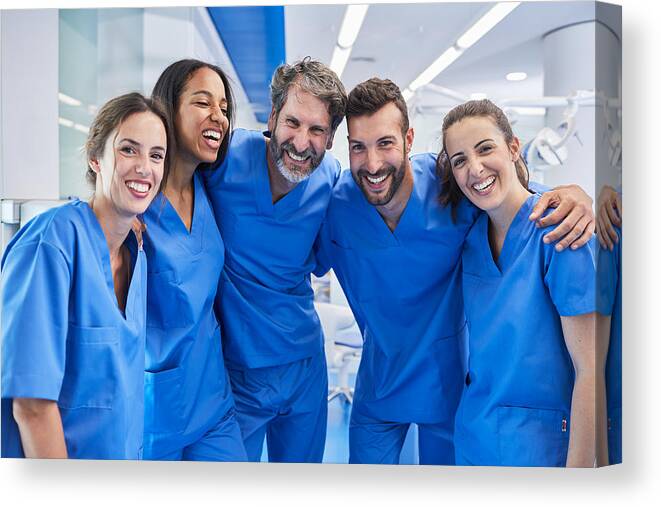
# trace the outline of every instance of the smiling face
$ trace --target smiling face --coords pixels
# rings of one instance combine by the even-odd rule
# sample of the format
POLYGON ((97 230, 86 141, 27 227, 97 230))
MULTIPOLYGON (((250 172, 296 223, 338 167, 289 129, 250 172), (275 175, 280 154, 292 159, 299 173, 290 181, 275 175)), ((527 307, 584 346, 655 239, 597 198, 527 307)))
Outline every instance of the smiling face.
POLYGON ((520 195, 521 189, 525 190, 518 178, 515 163, 520 153, 520 142, 515 136, 508 145, 504 136, 495 123, 490 117, 479 116, 477 117, 467 117, 450 126, 445 133, 445 149, 448 155, 454 178, 463 194, 479 208, 488 211, 495 210, 506 204, 515 196, 520 195))
POLYGON ((167 143, 166 130, 160 118, 151 112, 140 112, 128 116, 106 139, 102 157, 89 161, 90 167, 97 173, 95 199, 107 200, 121 216, 134 216, 145 211, 158 191, 163 175, 167 143))
POLYGON ((348 133, 350 166, 353 178, 370 204, 377 206, 386 205, 396 196, 408 169, 407 153, 413 141, 413 130, 409 128, 403 137, 402 130, 402 114, 393 103, 388 103, 373 114, 351 117, 348 121, 348 133))
POLYGON ((268 147, 268 155, 270 160, 277 168, 280 174, 290 183, 297 183, 309 177, 312 172, 319 166, 332 139, 331 120, 326 104, 319 99, 296 85, 292 85, 282 108, 277 114, 272 110, 268 124, 271 135, 268 147))
POLYGON ((177 137, 177 148, 176 159, 189 161, 195 165, 201 163, 212 163, 216 160, 221 143, 229 128, 228 113, 228 103, 224 85, 219 75, 213 70, 205 66, 196 70, 191 76, 179 97, 175 120, 175 129, 177 137))

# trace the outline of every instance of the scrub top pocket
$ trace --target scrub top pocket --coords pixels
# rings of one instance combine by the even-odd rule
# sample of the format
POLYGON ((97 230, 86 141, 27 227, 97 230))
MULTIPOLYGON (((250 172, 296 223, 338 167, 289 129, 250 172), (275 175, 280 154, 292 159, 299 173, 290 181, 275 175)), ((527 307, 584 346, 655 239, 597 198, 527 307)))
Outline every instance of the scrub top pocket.
POLYGON ((112 409, 117 383, 117 379, 121 378, 120 363, 124 359, 119 356, 119 341, 116 329, 107 327, 81 327, 70 324, 67 345, 66 371, 60 393, 58 405, 65 409, 86 408, 112 409))
POLYGON ((566 463, 569 439, 569 429, 568 416, 563 411, 521 407, 501 406, 497 408, 498 428, 498 440, 500 461, 499 465, 506 466, 564 467, 566 463))
POLYGON ((182 367, 178 367, 158 372, 145 372, 144 388, 145 392, 145 428, 154 435, 176 433, 183 431, 184 420, 183 371, 182 367))
POLYGON ((148 306, 147 317, 147 327, 153 327, 163 329, 187 327, 193 323, 192 309, 188 298, 184 290, 180 287, 174 270, 149 273, 147 279, 148 289, 147 302, 148 306), (163 304, 164 300, 170 303, 163 304))

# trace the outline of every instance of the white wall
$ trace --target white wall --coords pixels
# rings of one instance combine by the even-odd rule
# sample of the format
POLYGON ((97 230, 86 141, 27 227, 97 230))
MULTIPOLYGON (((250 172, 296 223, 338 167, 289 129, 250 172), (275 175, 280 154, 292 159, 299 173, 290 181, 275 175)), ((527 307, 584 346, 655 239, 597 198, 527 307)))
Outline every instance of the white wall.
POLYGON ((0 197, 19 199, 54 199, 59 197, 58 136, 58 10, 32 10, 28 11, 3 11, 0 18, 0 74, 2 78, 0 93, 0 197), (39 34, 38 38, 28 34, 39 34))

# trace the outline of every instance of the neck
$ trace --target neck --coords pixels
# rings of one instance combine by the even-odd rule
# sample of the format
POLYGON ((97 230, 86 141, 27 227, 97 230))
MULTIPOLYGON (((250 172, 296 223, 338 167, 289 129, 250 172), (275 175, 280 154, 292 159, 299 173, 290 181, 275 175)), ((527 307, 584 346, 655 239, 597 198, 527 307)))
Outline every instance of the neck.
POLYGON ((175 158, 174 163, 169 174, 165 189, 166 193, 181 195, 192 187, 193 177, 196 169, 199 164, 197 161, 190 161, 179 158, 175 158))
POLYGON ((501 244, 504 239, 511 224, 515 216, 521 207, 531 194, 517 181, 501 205, 491 210, 487 211, 490 219, 490 231, 497 243, 501 244))
POLYGON ((111 260, 120 255, 120 250, 136 219, 136 215, 128 216, 119 214, 112 203, 106 199, 93 197, 89 203, 101 227, 109 249, 111 260))
POLYGON ((375 207, 386 222, 391 231, 395 229, 405 209, 412 192, 413 186, 413 175, 410 163, 407 157, 404 177, 398 189, 388 203, 375 207))
POLYGON ((272 202, 274 203, 283 197, 293 189, 298 184, 289 181, 280 173, 276 163, 273 159, 269 147, 270 140, 266 139, 267 146, 266 147, 266 155, 268 172, 272 198, 272 202))

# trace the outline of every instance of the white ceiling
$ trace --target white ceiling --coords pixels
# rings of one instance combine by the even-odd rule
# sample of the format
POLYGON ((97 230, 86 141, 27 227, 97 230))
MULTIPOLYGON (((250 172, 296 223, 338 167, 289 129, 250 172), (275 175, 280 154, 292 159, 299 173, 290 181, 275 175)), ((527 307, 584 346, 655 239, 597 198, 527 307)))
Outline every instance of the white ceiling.
MULTIPOLYGON (((390 78, 403 89, 491 7, 494 3, 411 3, 407 4, 383 4, 371 5, 342 78, 348 90, 360 82, 373 76, 390 78)), ((523 3, 432 82, 447 87, 466 95, 476 92, 486 93, 491 97, 537 95, 541 93, 542 66, 543 62, 542 41, 544 34, 566 25, 595 19, 595 2, 564 2, 552 1, 523 3), (505 74, 512 71, 526 71, 531 78, 523 82, 511 83, 505 80, 505 74)), ((286 47, 288 60, 293 61, 309 55, 329 64, 345 10, 345 5, 286 6, 286 47)))
MULTIPOLYGON (((543 36, 565 26, 595 19, 595 3, 587 1, 549 1, 545 2, 524 2, 473 46, 468 49, 451 65, 431 82, 452 90, 468 98, 473 93, 484 93, 494 101, 510 98, 539 97, 543 96, 543 36), (505 74, 516 71, 526 72, 529 77, 524 81, 510 82, 505 79, 505 74)), ((445 3, 374 4, 370 6, 348 63, 341 77, 348 91, 358 83, 375 76, 391 79, 403 89, 448 48, 476 21, 495 4, 490 2, 470 3, 445 3)), ((329 65, 346 7, 342 5, 285 6, 286 55, 289 63, 309 55, 329 65)), ((456 105, 457 101, 423 89, 408 106, 417 106, 411 112, 411 121, 416 130, 415 151, 432 151, 438 148, 438 133, 443 112, 456 105)), ((544 125, 544 117, 521 117, 516 121, 515 132, 524 139, 531 137, 544 125)), ((346 128, 343 124, 338 131, 333 152, 341 161, 347 157, 345 142, 346 128)))

